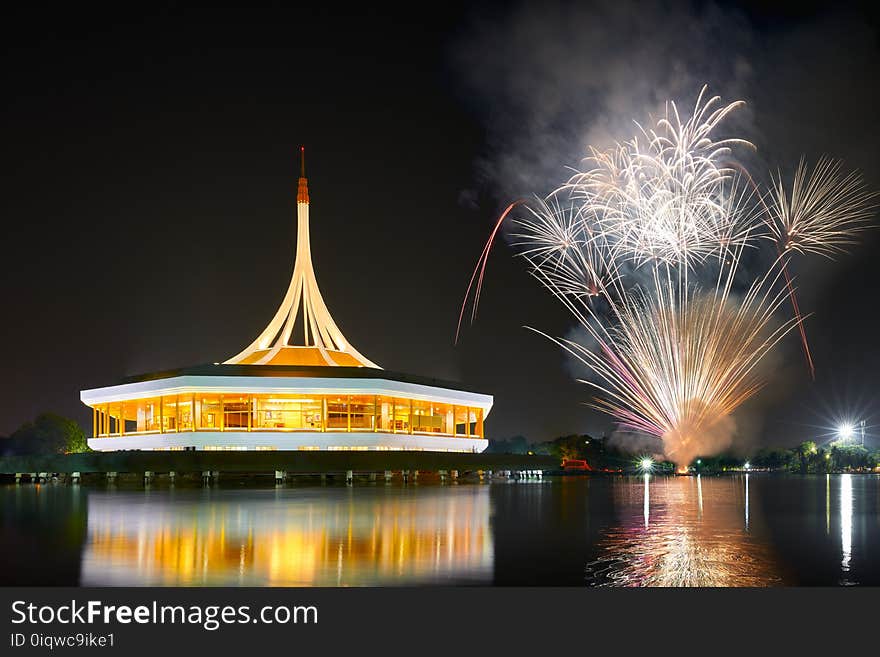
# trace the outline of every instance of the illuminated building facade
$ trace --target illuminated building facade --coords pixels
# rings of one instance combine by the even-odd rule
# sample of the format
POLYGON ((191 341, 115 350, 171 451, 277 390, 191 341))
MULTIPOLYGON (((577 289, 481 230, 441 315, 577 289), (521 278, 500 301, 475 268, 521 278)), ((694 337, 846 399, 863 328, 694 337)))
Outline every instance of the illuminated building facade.
POLYGON ((248 347, 223 363, 134 377, 120 384, 81 392, 81 400, 93 409, 93 434, 88 446, 96 450, 409 450, 482 452, 485 448, 484 420, 492 407, 493 397, 439 381, 387 372, 362 355, 348 342, 328 312, 315 278, 309 239, 309 194, 303 165, 297 191, 297 249, 291 281, 283 301, 267 327, 248 347))

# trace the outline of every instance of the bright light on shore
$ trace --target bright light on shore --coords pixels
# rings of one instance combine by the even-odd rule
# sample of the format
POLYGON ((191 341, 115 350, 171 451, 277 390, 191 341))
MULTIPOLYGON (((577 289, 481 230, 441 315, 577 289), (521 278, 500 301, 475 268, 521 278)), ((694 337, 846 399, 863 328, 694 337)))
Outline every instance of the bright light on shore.
POLYGON ((640 460, 639 466, 643 472, 649 472, 653 471, 654 463, 653 459, 647 457, 640 460))
POLYGON ((845 441, 850 440, 854 435, 854 426, 848 423, 844 423, 839 425, 837 431, 839 438, 845 441))

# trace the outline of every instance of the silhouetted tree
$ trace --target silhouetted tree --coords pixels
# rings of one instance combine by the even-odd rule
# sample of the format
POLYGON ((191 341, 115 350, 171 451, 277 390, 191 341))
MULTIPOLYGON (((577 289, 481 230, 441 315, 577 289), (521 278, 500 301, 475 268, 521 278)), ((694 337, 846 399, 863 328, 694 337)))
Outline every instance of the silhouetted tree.
POLYGON ((803 441, 796 450, 799 461, 799 469, 802 474, 805 474, 809 472, 811 463, 813 462, 818 452, 815 442, 811 441, 803 441))
POLYGON ((752 458, 750 463, 756 468, 780 471, 790 470, 798 466, 798 455, 794 450, 776 447, 769 447, 760 449, 752 458))
POLYGON ((490 453, 521 454, 525 454, 530 451, 527 439, 522 435, 518 435, 507 439, 490 439, 486 451, 490 453))
POLYGON ((85 433, 79 425, 74 421, 52 413, 43 413, 32 422, 25 423, 10 436, 8 448, 11 453, 20 455, 29 454, 43 454, 85 452, 89 450, 85 433))

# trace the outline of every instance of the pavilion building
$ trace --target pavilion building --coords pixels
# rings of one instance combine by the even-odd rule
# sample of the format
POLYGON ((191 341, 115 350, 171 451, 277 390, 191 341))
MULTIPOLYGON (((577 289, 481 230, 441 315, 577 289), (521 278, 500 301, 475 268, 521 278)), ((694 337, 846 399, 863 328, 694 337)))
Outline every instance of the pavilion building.
POLYGON ((328 311, 316 282, 309 240, 309 196, 303 158, 297 193, 297 245, 292 277, 284 299, 268 326, 248 347, 224 362, 132 377, 119 384, 80 392, 82 401, 93 409, 93 433, 88 446, 98 451, 127 450, 407 450, 481 452, 487 447, 483 423, 493 404, 493 396, 472 391, 447 382, 388 372, 365 357, 348 342, 328 311))

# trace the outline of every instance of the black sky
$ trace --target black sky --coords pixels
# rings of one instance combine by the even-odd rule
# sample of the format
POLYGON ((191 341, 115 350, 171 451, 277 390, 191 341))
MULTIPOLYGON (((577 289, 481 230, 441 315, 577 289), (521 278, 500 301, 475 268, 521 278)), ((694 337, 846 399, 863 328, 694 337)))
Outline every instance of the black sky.
MULTIPOLYGON (((510 88, 498 84, 532 65, 537 86, 552 78, 539 54, 548 44, 567 57, 565 67, 600 69, 625 60, 626 54, 585 51, 576 29, 559 36, 559 4, 545 10, 498 3, 477 7, 444 2, 423 15, 417 6, 344 12, 335 6, 195 10, 154 4, 123 9, 45 8, 7 15, 3 23, 3 209, 0 434, 47 409, 87 422, 89 415, 79 401, 79 390, 113 383, 128 374, 222 360, 241 350, 265 326, 283 296, 293 263, 297 145, 305 143, 312 205, 312 239, 319 283, 336 322, 362 353, 387 369, 461 381, 496 395, 487 429, 497 438, 521 433, 536 441, 568 432, 602 433, 611 423, 583 407, 590 391, 571 380, 563 353, 523 324, 562 336, 572 327, 568 316, 532 281, 502 242, 493 256, 477 323, 452 345, 461 297, 491 224, 520 181, 504 178, 510 149, 540 150, 560 167, 578 163, 522 126, 532 109, 511 101, 510 88), (508 58, 498 43, 514 43, 527 18, 535 48, 508 58)), ((730 23, 738 58, 749 65, 743 77, 710 80, 718 93, 748 97, 753 134, 772 165, 826 152, 862 169, 873 187, 880 189, 876 120, 878 48, 875 17, 854 6, 761 9, 722 4, 712 13, 713 31, 730 23)), ((797 346, 787 345, 780 381, 761 406, 763 439, 790 443, 838 410, 860 405, 868 418, 874 411, 880 318, 876 302, 880 246, 876 234, 841 263, 801 271, 818 374, 813 385, 799 369, 797 346)), ((613 18, 618 41, 674 43, 675 34, 653 34, 630 16, 644 11, 634 7, 613 18)), ((572 130, 590 135, 601 98, 584 99, 574 92, 565 115, 572 130)), ((687 16, 699 32, 708 14, 703 3, 657 5, 659 14, 687 16)), ((573 17, 600 25, 608 4, 580 5, 573 17)), ((524 177, 538 182, 546 172, 538 165, 524 177)), ((670 66, 664 81, 689 76, 670 66)), ((647 70, 640 86, 650 88, 653 76, 647 70)))

